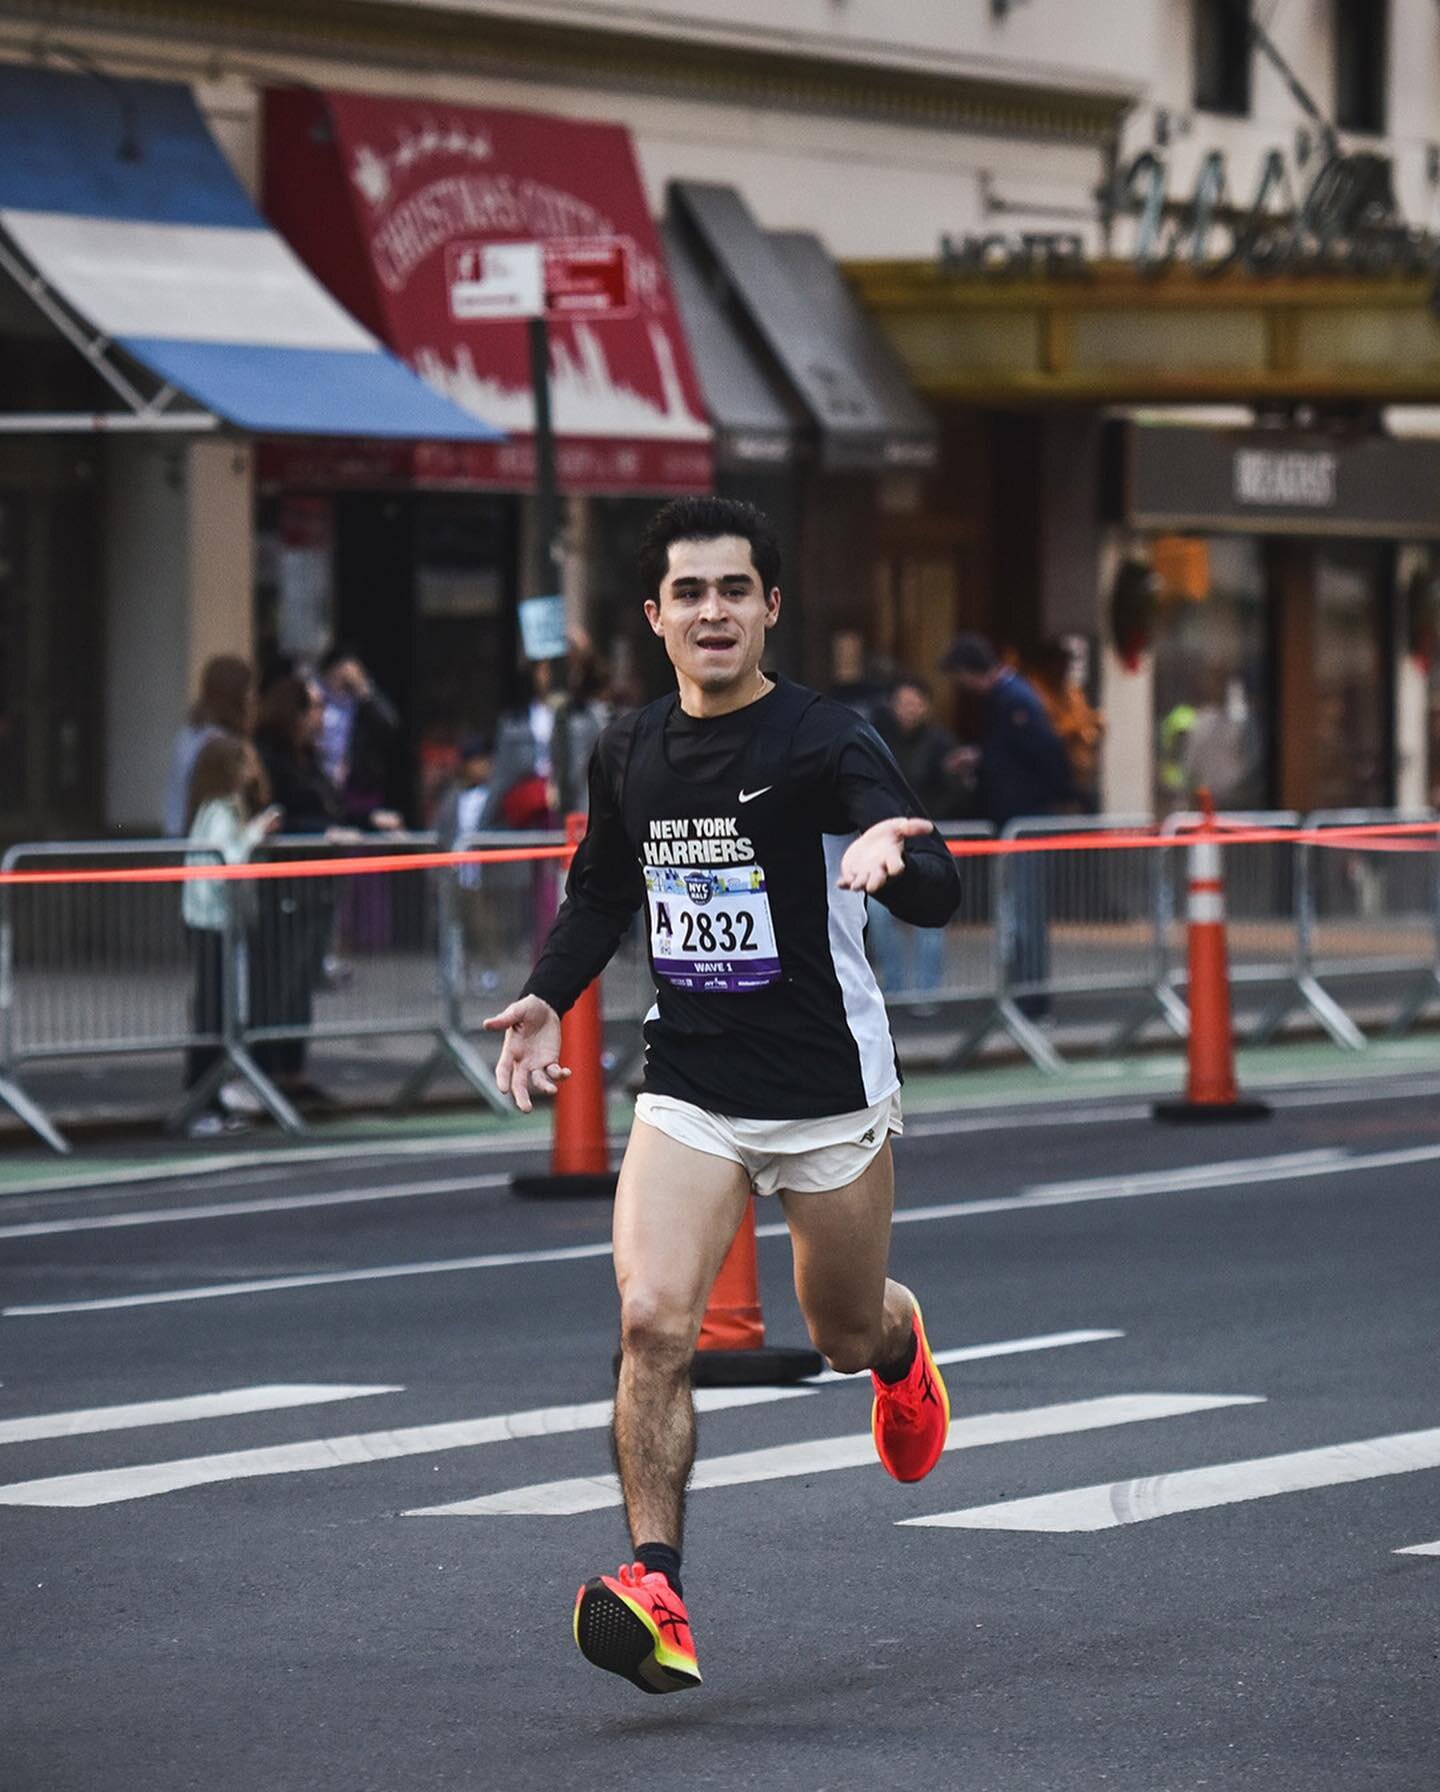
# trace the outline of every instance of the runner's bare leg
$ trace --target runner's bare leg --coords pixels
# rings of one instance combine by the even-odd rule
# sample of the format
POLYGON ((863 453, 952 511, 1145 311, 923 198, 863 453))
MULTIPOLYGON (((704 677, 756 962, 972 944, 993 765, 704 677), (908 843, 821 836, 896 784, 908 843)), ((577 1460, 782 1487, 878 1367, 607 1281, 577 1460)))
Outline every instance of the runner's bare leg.
POLYGON ((691 1149, 638 1120, 634 1124, 618 1180, 614 1217, 614 1260, 621 1301, 622 1360, 616 1394, 613 1443, 633 1545, 661 1542, 679 1550, 682 1544, 684 1496, 695 1454, 695 1423, 689 1368, 710 1290, 744 1212, 751 1186, 741 1165, 691 1149))
POLYGON ((822 1192, 782 1191, 780 1198, 792 1238, 795 1290, 814 1345, 837 1371, 850 1374, 903 1358, 909 1345, 915 1301, 906 1287, 887 1277, 894 1192, 893 1161, 889 1139, 858 1179, 841 1188, 822 1192))

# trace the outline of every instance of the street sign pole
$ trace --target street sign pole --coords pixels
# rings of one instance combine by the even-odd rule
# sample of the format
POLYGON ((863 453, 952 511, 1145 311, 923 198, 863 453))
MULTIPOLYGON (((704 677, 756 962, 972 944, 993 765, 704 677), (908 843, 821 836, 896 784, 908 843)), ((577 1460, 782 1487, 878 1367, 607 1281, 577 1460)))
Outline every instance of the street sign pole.
POLYGON ((547 318, 542 314, 528 319, 530 366, 535 418, 536 508, 532 566, 532 596, 549 596, 557 590, 558 580, 556 565, 557 504, 554 437, 551 411, 549 337, 547 318))

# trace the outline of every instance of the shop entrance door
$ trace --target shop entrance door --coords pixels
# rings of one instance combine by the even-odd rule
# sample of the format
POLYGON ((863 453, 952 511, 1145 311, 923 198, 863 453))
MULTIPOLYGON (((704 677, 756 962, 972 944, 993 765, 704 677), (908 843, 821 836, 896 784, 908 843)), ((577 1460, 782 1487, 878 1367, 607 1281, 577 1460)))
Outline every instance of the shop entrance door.
POLYGON ((95 833, 101 822, 100 752, 103 663, 100 584, 96 545, 100 533, 96 461, 89 449, 35 438, 0 443, 0 837, 7 841, 95 833))
POLYGON ((1276 631, 1279 803, 1297 810, 1383 807, 1393 802, 1393 667, 1391 650, 1393 550, 1388 544, 1356 541, 1274 541, 1270 544, 1272 610, 1276 631))
POLYGON ((954 635, 961 629, 984 629, 985 620, 972 567, 973 551, 965 541, 899 550, 878 559, 873 647, 877 656, 899 670, 919 675, 933 686, 937 720, 949 720, 950 699, 939 664, 954 635))

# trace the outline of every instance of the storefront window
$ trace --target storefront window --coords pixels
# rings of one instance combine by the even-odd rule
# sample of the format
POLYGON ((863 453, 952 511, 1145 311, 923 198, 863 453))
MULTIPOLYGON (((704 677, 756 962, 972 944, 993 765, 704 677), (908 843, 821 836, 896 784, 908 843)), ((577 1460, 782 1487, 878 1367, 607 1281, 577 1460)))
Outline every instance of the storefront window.
POLYGON ((1220 809, 1253 809, 1265 806, 1270 780, 1271 745, 1267 699, 1271 681, 1262 545, 1249 537, 1216 537, 1187 540, 1183 554, 1173 540, 1155 543, 1162 602, 1153 637, 1156 739, 1154 799, 1157 815, 1193 806, 1198 789, 1207 788, 1220 809))
POLYGON ((25 712, 24 704, 28 677, 22 529, 24 516, 19 500, 0 494, 0 815, 15 815, 25 808, 27 768, 25 712))
POLYGON ((1382 646, 1382 580, 1388 553, 1377 545, 1350 543, 1316 548, 1314 588, 1313 702, 1306 729, 1314 751, 1312 799, 1316 808, 1375 807, 1389 802, 1388 657, 1382 646))

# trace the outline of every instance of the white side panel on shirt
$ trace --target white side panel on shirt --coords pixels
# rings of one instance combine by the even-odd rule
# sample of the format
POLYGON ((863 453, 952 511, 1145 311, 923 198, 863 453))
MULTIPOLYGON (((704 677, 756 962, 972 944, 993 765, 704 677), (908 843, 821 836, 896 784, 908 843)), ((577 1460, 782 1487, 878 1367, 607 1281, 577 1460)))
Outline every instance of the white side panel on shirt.
POLYGON ((862 893, 837 889, 841 860, 854 835, 824 835, 829 944, 843 999, 847 1022, 858 1051, 867 1107, 876 1103, 897 1086, 894 1050, 884 1001, 864 951, 865 898, 862 893))

